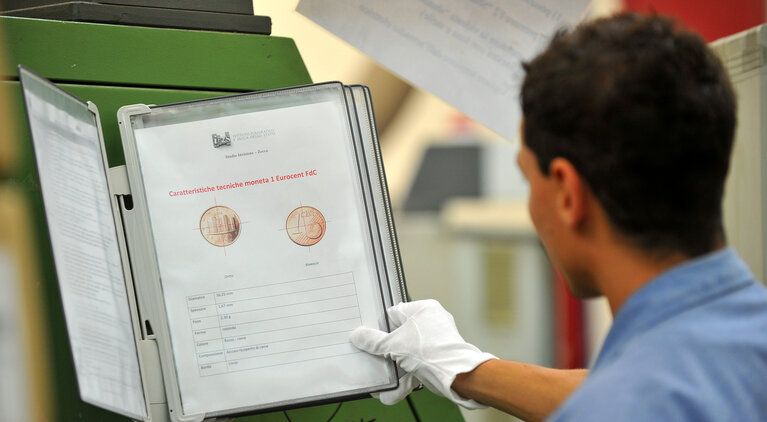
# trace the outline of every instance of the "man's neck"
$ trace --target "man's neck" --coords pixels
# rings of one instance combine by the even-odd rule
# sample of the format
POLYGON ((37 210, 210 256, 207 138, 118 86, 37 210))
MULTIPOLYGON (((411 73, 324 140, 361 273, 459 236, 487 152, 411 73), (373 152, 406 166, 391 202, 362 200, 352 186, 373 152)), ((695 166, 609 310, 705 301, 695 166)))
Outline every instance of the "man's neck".
POLYGON ((680 253, 674 253, 660 258, 654 257, 630 247, 614 247, 604 253, 599 261, 605 263, 594 268, 594 279, 601 293, 607 298, 613 316, 631 295, 660 274, 673 267, 689 259, 687 255, 680 253))

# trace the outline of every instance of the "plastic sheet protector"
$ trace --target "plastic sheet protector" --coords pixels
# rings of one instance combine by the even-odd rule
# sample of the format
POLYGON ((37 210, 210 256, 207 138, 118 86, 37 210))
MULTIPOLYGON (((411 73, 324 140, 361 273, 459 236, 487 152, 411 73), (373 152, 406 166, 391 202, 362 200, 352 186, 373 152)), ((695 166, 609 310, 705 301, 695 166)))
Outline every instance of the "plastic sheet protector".
POLYGON ((393 363, 358 351, 348 340, 351 330, 362 325, 389 331, 384 307, 402 298, 396 248, 391 242, 392 231, 379 174, 375 156, 364 90, 359 96, 369 143, 364 147, 354 100, 338 82, 155 107, 129 117, 135 151, 126 150, 126 158, 134 154, 139 168, 128 167, 137 207, 146 207, 158 268, 175 375, 184 414, 221 415, 326 400, 394 388, 398 382, 393 363))
POLYGON ((112 206, 109 194, 104 155, 96 116, 87 105, 49 82, 21 68, 20 72, 54 259, 81 398, 87 402, 136 419, 145 419, 146 406, 139 368, 137 351, 112 206))

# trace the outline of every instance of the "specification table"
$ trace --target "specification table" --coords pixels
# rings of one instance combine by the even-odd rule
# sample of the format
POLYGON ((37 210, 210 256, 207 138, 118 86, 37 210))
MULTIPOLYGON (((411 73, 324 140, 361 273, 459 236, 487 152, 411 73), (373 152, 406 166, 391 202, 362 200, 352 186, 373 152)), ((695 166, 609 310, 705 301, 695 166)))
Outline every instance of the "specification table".
POLYGON ((264 285, 250 288, 212 292, 187 297, 188 310, 195 344, 199 374, 205 376, 260 368, 359 352, 348 341, 350 331, 362 324, 352 272, 333 275, 264 285))

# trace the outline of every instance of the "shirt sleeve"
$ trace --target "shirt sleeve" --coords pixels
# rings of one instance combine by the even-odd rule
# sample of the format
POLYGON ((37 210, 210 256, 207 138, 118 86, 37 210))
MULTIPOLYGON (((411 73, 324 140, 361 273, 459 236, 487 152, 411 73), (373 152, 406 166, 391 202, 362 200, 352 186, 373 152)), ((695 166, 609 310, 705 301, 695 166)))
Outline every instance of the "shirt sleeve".
POLYGON ((709 419, 700 410, 706 406, 698 402, 700 398, 687 388, 685 383, 670 374, 660 373, 640 376, 631 380, 631 372, 617 372, 595 377, 573 393, 547 421, 562 422, 586 421, 593 422, 648 421, 652 420, 663 421, 705 421, 709 419))

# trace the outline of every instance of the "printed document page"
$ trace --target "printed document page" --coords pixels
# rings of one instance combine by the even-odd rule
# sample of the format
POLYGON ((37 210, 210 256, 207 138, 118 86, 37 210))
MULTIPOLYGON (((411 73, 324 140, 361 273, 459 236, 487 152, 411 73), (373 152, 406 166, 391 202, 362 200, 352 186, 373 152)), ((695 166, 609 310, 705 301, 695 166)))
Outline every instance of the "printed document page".
POLYGON ((587 9, 589 0, 399 0, 376 1, 355 0, 301 0, 295 10, 347 42, 413 84, 425 89, 507 139, 514 139, 517 135, 521 114, 518 104, 519 88, 524 75, 521 63, 530 59, 545 47, 551 35, 559 28, 576 24, 587 9))
POLYGON ((95 117, 85 105, 36 80, 22 79, 25 95, 51 241, 81 397, 85 401, 142 420, 146 413, 136 347, 128 304, 125 282, 95 117))
POLYGON ((385 329, 384 312, 357 169, 344 106, 339 102, 323 102, 183 123, 135 129, 135 137, 155 244, 184 413, 218 414, 301 399, 326 397, 352 391, 369 391, 394 382, 393 371, 386 361, 358 351, 347 341, 351 330, 361 325, 385 329))

